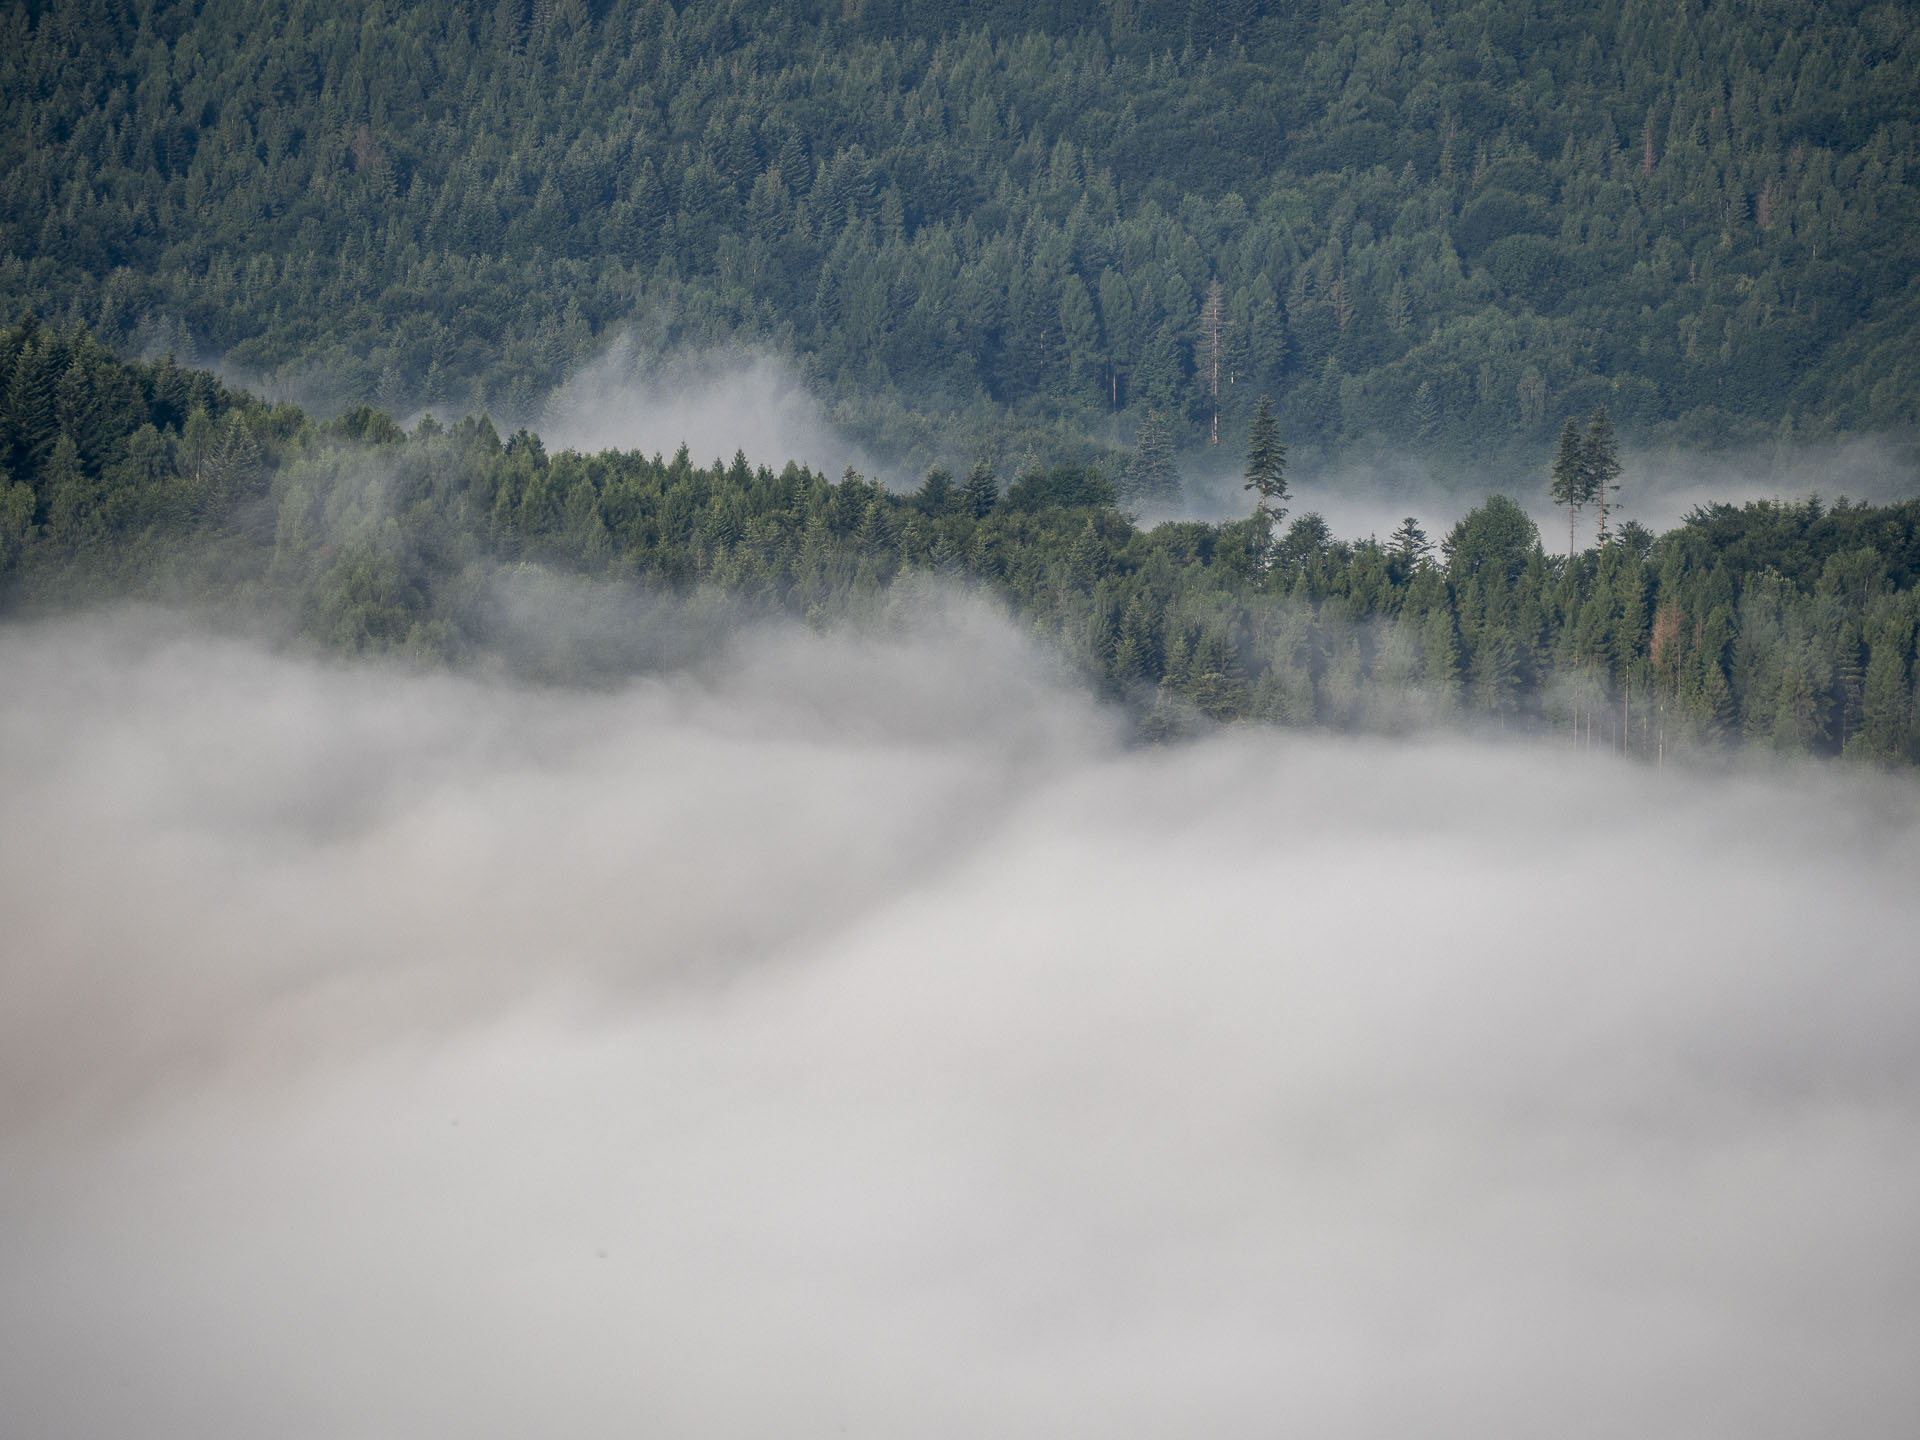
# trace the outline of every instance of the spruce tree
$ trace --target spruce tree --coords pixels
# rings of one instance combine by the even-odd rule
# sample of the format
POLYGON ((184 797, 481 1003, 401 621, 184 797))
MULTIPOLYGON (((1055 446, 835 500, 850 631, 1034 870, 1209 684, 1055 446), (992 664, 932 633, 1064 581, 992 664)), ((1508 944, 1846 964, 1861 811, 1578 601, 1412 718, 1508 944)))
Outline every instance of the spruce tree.
POLYGON ((1566 506, 1569 513, 1569 559, 1576 551, 1575 525, 1578 512, 1588 498, 1586 460, 1580 427, 1574 418, 1568 416, 1560 434, 1557 454, 1550 471, 1550 493, 1554 504, 1566 506))
POLYGON ((1263 394, 1258 401, 1251 423, 1245 471, 1245 488, 1256 492, 1256 510, 1276 522, 1284 517, 1287 511, 1278 504, 1290 497, 1285 479, 1287 452, 1281 441, 1270 398, 1263 394))
POLYGON ((948 514, 955 507, 960 493, 953 483, 951 475, 944 469, 936 468, 929 471, 923 483, 914 496, 914 505, 925 515, 936 517, 948 514))
POLYGON ((1389 537, 1389 553, 1400 565, 1402 575, 1409 575, 1432 551, 1433 545, 1415 516, 1407 516, 1389 537))
POLYGON ((979 461, 971 468, 961 491, 962 508, 977 519, 984 518, 992 511, 999 497, 998 483, 991 467, 984 461, 979 461))
POLYGON ((1412 416, 1416 433, 1421 440, 1431 441, 1438 435, 1441 419, 1441 413, 1439 403, 1429 382, 1423 380, 1417 388, 1413 399, 1412 416))
POLYGON ((57 359, 45 332, 31 332, 20 348, 6 390, 4 421, 9 454, 2 456, 15 475, 29 481, 46 462, 60 434, 56 411, 57 359))
POLYGON ((1122 617, 1112 672, 1116 680, 1123 685, 1139 682, 1155 682, 1158 677, 1157 619, 1147 599, 1137 593, 1129 602, 1122 617))
POLYGON ((48 512, 47 535, 58 545, 72 552, 81 551, 104 539, 104 527, 99 513, 100 487, 87 476, 81 464, 77 446, 70 436, 60 433, 42 472, 41 481, 48 512))
POLYGON ((25 483, 14 481, 4 468, 0 465, 0 574, 4 574, 22 554, 33 536, 37 501, 34 491, 25 483))
POLYGON ((1622 472, 1613 425, 1607 408, 1602 404, 1593 413, 1587 427, 1582 448, 1583 487, 1585 500, 1595 505, 1598 519, 1598 541, 1603 544, 1608 540, 1607 522, 1608 495, 1618 490, 1617 478, 1622 472))

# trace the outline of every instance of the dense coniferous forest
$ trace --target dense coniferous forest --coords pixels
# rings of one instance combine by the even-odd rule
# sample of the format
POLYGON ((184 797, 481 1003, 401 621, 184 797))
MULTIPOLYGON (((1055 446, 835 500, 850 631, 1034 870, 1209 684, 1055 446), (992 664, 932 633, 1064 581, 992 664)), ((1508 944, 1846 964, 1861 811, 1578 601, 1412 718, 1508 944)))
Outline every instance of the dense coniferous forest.
MULTIPOLYGON (((662 615, 730 623, 790 615, 817 626, 886 623, 944 585, 981 587, 1159 736, 1242 718, 1393 732, 1459 720, 1663 758, 1736 745, 1900 763, 1916 759, 1915 643, 1920 624, 1920 500, 1886 507, 1765 503, 1711 506, 1659 538, 1630 523, 1571 560, 1549 556, 1521 506, 1492 495, 1434 545, 1411 519, 1386 542, 1336 540, 1316 514, 1288 516, 1275 454, 1253 446, 1247 469, 1262 502, 1245 521, 1135 526, 1098 469, 1060 464, 1001 481, 984 465, 959 478, 937 469, 908 495, 849 472, 835 481, 806 469, 617 452, 548 454, 530 431, 503 440, 487 419, 421 420, 410 433, 368 406, 319 424, 290 405, 267 406, 173 362, 123 363, 86 334, 24 324, 0 336, 7 388, 0 504, 0 598, 27 608, 104 590, 283 612, 312 640, 344 652, 398 652, 453 662, 499 652, 503 590, 522 580, 572 576, 600 595, 641 595, 662 615)), ((588 679, 633 657, 551 642, 529 662, 551 678, 588 679)))
POLYGON ((537 426, 550 389, 631 326, 649 354, 738 341, 788 355, 868 445, 913 467, 980 452, 1079 463, 1163 428, 1174 449, 1237 444, 1262 393, 1300 456, 1411 449, 1443 465, 1544 465, 1562 418, 1607 406, 1627 436, 1705 447, 1920 423, 1920 225, 1915 172, 1920 30, 1901 4, 1317 0, 1064 0, 910 5, 881 0, 424 0, 418 4, 151 0, 129 7, 33 0, 0 18, 0 302, 65 329, 82 322, 115 353, 220 361, 258 390, 327 414, 368 403, 402 418, 428 406, 537 426))
POLYGON ((1892 1437, 1920 1413, 1920 966, 1920 0, 0 0, 0 1438, 339 1435, 1263 1435, 1542 1434, 1892 1437))
MULTIPOLYGON (((1246 718, 1388 731, 1459 719, 1659 757, 1746 742, 1785 752, 1915 760, 1920 503, 1707 505, 1665 536, 1608 521, 1623 437, 1701 447, 1903 429, 1920 421, 1920 213, 1911 169, 1920 101, 1920 35, 1898 5, 1385 5, 1356 0, 922 5, 551 0, 340 6, 17 4, 1 23, 0 299, 23 317, 0 337, 0 599, 29 610, 78 595, 142 594, 246 604, 333 648, 463 661, 503 650, 503 588, 535 578, 645 599, 655 617, 877 624, 946 583, 984 588, 1155 735, 1246 718), (756 346, 796 364, 841 426, 925 482, 907 494, 860 475, 622 452, 549 454, 537 433, 558 386, 624 335, 647 362, 717 346, 756 346), (1288 514, 1287 461, 1405 450, 1460 469, 1505 463, 1569 509, 1570 556, 1549 556, 1523 506, 1494 494, 1443 537, 1408 519, 1387 541, 1339 539, 1317 514, 1288 514), (1178 496, 1180 453, 1211 449, 1247 473, 1247 519, 1135 524, 1178 496), (1571 522, 1587 508, 1598 542, 1581 551, 1571 522)), ((582 645, 522 658, 542 674, 581 679, 639 653, 582 645)))

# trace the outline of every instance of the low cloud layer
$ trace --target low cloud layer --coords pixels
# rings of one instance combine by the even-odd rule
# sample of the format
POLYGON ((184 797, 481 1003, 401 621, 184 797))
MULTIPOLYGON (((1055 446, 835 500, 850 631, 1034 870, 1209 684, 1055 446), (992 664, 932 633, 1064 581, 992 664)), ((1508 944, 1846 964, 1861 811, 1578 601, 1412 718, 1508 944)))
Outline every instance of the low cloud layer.
POLYGON ((598 696, 306 663, 141 615, 0 632, 0 905, 0 1429, 27 1436, 768 1435, 1887 1436, 1917 1413, 1920 1340, 1920 988, 1914 787, 1819 770, 1728 778, 1648 771, 1549 750, 1243 732, 1139 752, 996 619, 959 608, 897 641, 751 635, 705 667, 598 696))
POLYGON ((819 401, 787 366, 768 355, 727 351, 659 357, 641 352, 631 340, 621 339, 596 362, 581 369, 550 397, 539 429, 550 450, 571 448, 587 452, 616 448, 670 456, 685 443, 699 465, 743 451, 752 463, 778 469, 792 459, 835 478, 850 465, 866 474, 876 469, 870 456, 832 427, 819 401))

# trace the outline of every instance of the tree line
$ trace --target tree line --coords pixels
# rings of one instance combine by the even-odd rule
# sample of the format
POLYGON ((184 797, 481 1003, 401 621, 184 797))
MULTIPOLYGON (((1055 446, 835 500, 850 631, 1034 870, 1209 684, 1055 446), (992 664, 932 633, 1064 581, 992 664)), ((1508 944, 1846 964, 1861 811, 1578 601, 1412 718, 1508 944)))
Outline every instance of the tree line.
POLYGON ((679 614, 738 621, 785 615, 816 626, 879 623, 913 597, 949 584, 986 592, 1157 735, 1238 720, 1388 731, 1457 723, 1488 725, 1661 759, 1742 746, 1902 765, 1916 760, 1915 644, 1920 622, 1920 502, 1874 506, 1816 501, 1708 506, 1659 537, 1630 522, 1567 557, 1547 554, 1532 520, 1513 499, 1491 495, 1434 545, 1414 517, 1386 540, 1337 538, 1318 514, 1287 515, 1286 452, 1264 406, 1245 463, 1252 512, 1240 521, 1136 525, 1100 467, 1053 464, 1002 477, 984 460, 958 476, 936 468, 909 494, 849 471, 835 480, 804 467, 621 452, 551 454, 530 430, 503 437, 484 416, 405 429, 368 406, 321 424, 289 404, 269 405, 173 363, 122 362, 85 333, 25 322, 0 334, 0 602, 19 613, 82 595, 156 595, 286 613, 309 639, 347 653, 408 653, 436 663, 483 659, 498 637, 499 576, 568 576, 597 593, 640 595, 679 614))
POLYGON ((1123 450, 1240 444, 1262 393, 1302 452, 1412 450, 1466 472, 1503 458, 1528 472, 1554 451, 1553 416, 1606 410, 1634 436, 1707 447, 1920 423, 1919 31, 1900 4, 1509 0, 1385 7, 1378 0, 982 3, 510 0, 337 7, 286 0, 156 0, 138 7, 22 4, 0 22, 0 304, 87 326, 118 353, 218 358, 261 390, 330 413, 366 403, 396 415, 486 413, 538 428, 548 392, 632 325, 647 356, 686 346, 749 343, 791 355, 869 446, 922 467, 953 453, 1080 463, 1123 450))

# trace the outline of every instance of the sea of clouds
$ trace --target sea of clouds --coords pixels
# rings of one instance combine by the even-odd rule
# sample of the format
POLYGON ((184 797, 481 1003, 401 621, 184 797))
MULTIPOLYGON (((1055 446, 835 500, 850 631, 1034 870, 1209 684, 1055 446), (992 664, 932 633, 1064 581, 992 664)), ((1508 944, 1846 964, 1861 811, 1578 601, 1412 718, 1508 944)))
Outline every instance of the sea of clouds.
POLYGON ((893 636, 750 632, 696 665, 591 692, 304 659, 155 613, 111 612, 0 631, 0 1432, 27 1437, 740 1436, 1888 1437, 1920 1414, 1920 962, 1920 787, 1828 768, 1708 775, 1529 746, 1230 730, 1181 746, 1142 748, 991 611, 955 603, 893 636))

